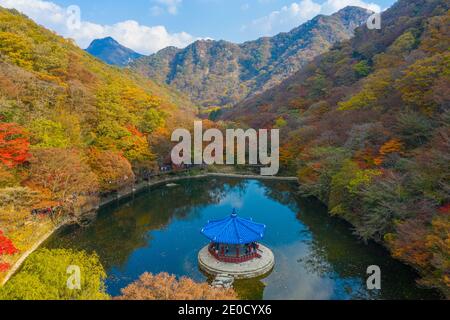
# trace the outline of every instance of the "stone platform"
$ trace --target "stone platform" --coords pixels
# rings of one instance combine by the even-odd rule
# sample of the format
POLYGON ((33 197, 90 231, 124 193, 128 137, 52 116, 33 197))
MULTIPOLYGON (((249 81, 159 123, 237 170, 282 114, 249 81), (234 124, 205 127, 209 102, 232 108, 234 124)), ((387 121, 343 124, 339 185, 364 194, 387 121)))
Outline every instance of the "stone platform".
POLYGON ((256 258, 250 261, 239 263, 229 263, 221 262, 216 259, 209 253, 208 246, 204 247, 199 253, 198 257, 200 269, 209 274, 215 276, 222 274, 226 274, 232 276, 236 279, 247 279, 254 278, 265 275, 271 271, 275 264, 274 254, 270 249, 262 245, 259 246, 261 258, 256 258))

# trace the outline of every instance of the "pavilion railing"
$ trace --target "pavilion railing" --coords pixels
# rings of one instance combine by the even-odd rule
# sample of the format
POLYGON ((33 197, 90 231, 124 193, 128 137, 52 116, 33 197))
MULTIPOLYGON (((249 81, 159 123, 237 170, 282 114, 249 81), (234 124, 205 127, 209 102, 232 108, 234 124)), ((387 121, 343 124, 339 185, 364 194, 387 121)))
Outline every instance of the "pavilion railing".
POLYGON ((214 243, 209 246, 209 253, 215 258, 219 261, 227 263, 241 263, 249 261, 257 258, 261 258, 261 255, 257 252, 255 252, 237 257, 222 255, 216 251, 214 243))

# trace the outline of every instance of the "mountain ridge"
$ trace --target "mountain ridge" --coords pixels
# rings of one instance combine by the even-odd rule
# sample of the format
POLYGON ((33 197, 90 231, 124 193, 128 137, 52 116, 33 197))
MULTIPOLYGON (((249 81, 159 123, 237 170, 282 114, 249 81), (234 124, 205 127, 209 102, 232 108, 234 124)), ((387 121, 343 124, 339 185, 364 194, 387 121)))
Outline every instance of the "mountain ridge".
POLYGON ((329 16, 320 15, 288 32, 280 33, 272 37, 262 37, 256 40, 237 44, 223 40, 199 40, 183 49, 168 47, 152 55, 143 57, 131 63, 130 68, 146 76, 168 84, 189 95, 193 101, 204 107, 217 106, 230 106, 247 97, 262 92, 286 79, 319 54, 327 51, 334 43, 351 38, 355 28, 365 22, 372 12, 358 7, 349 6, 329 16))

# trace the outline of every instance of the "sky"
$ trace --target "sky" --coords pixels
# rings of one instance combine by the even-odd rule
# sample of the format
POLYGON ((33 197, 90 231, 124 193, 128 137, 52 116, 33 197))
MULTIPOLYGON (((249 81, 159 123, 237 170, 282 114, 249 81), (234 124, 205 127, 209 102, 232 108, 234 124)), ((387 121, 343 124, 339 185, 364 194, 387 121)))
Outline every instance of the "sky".
POLYGON ((17 9, 27 15, 35 21, 63 36, 74 39, 80 47, 85 48, 95 39, 111 36, 124 45, 142 54, 150 54, 171 45, 182 48, 199 39, 225 40, 239 43, 265 36, 271 36, 281 32, 286 32, 311 19, 319 14, 331 14, 349 5, 355 5, 375 11, 385 10, 393 4, 396 0, 126 0, 0 0, 0 6, 17 9))

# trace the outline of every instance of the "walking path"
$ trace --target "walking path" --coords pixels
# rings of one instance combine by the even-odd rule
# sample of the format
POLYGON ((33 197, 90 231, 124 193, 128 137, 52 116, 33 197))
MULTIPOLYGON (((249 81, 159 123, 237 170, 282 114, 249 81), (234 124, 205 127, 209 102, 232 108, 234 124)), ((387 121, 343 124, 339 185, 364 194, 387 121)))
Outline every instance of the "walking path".
POLYGON ((24 262, 28 257, 31 254, 36 250, 38 249, 40 245, 50 237, 58 228, 59 227, 55 227, 55 228, 45 234, 41 237, 39 239, 33 246, 23 253, 21 257, 14 264, 11 268, 6 276, 3 280, 1 284, 1 286, 5 285, 9 280, 18 270, 24 262))

